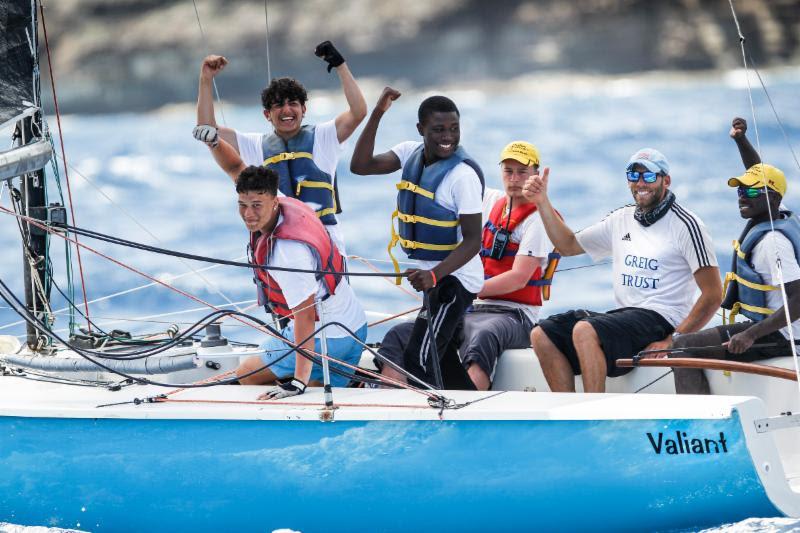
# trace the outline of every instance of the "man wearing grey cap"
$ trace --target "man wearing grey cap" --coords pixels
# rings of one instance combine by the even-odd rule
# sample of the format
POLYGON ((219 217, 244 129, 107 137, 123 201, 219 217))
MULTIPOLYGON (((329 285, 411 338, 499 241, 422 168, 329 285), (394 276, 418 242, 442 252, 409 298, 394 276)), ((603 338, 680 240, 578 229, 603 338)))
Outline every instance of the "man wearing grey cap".
POLYGON ((656 149, 643 148, 630 157, 626 169, 628 184, 635 203, 614 210, 601 221, 577 233, 573 232, 557 215, 547 194, 549 168, 528 179, 524 189, 526 197, 536 203, 549 238, 564 257, 588 253, 594 261, 612 257, 614 294, 617 308, 603 313, 580 309, 554 315, 543 321, 532 331, 531 341, 551 390, 555 392, 575 392, 574 375, 582 375, 584 392, 605 392, 605 377, 620 376, 632 369, 616 367, 615 360, 627 358, 643 350, 666 349, 672 344, 673 335, 697 331, 712 318, 721 301, 722 288, 713 244, 701 220, 676 202, 675 196, 669 189, 671 178, 667 159, 656 149), (692 304, 695 285, 700 289, 700 297, 692 304))

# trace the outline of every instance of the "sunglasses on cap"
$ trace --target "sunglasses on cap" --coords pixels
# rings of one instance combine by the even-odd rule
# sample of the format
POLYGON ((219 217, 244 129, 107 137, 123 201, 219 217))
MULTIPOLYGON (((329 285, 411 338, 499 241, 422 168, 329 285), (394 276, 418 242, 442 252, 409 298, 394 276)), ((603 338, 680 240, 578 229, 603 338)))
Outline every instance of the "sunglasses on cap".
POLYGON ((637 171, 626 171, 627 180, 630 182, 635 183, 639 181, 640 177, 644 180, 645 183, 652 183, 656 182, 658 178, 661 174, 656 172, 648 171, 641 172, 637 171))
POLYGON ((750 187, 738 186, 737 191, 738 197, 743 198, 749 198, 751 199, 756 198, 765 193, 764 187, 754 188, 756 187, 750 187))

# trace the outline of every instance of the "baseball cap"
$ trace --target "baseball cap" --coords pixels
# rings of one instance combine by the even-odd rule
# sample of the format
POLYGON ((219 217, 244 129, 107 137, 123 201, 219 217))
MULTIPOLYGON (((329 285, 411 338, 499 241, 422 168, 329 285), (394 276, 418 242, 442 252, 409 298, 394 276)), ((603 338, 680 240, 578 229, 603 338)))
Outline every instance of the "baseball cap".
POLYGON ((500 160, 501 162, 507 159, 513 159, 527 166, 535 165, 539 165, 540 161, 538 150, 534 145, 525 141, 515 141, 508 144, 501 153, 500 160))
POLYGON ((652 172, 662 173, 665 175, 669 175, 669 164, 665 156, 660 152, 652 148, 642 148, 635 153, 629 160, 626 169, 630 170, 635 164, 639 164, 645 167, 652 172))
POLYGON ((728 185, 732 187, 744 186, 747 187, 764 187, 766 179, 766 186, 783 196, 785 195, 787 188, 787 182, 784 173, 777 168, 768 164, 763 164, 759 163, 750 167, 744 174, 738 177, 733 177, 728 180, 728 185))

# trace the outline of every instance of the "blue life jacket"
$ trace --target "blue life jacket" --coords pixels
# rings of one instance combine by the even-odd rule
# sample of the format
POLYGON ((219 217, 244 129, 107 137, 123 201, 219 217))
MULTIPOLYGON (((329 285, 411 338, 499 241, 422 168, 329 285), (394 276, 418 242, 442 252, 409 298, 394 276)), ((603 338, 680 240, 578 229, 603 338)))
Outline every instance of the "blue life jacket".
MULTIPOLYGON (((736 314, 740 313, 754 321, 761 321, 775 311, 767 307, 766 298, 767 291, 779 290, 779 286, 765 285, 763 277, 753 267, 750 262, 753 249, 771 230, 769 221, 756 224, 746 229, 742 237, 733 243, 735 253, 733 257, 731 271, 726 274, 722 308, 731 310, 729 322, 733 324, 736 314)), ((783 211, 784 218, 773 221, 774 230, 783 234, 792 243, 796 260, 800 261, 800 220, 790 212, 783 211)))
POLYGON ((274 133, 264 136, 262 141, 263 165, 277 172, 279 176, 279 190, 286 196, 298 199, 311 205, 321 222, 326 225, 333 225, 337 223, 335 216, 337 209, 336 197, 331 176, 319 169, 313 160, 313 150, 315 134, 315 125, 306 125, 301 127, 298 134, 286 141, 274 133))
POLYGON ((446 175, 459 163, 464 162, 474 169, 481 182, 481 195, 484 188, 484 176, 479 166, 466 152, 462 147, 458 147, 452 156, 425 167, 423 157, 424 145, 420 145, 412 153, 403 167, 402 179, 396 186, 398 190, 397 207, 392 216, 391 240, 388 249, 397 271, 400 269, 390 250, 398 243, 410 259, 440 261, 459 245, 457 230, 459 223, 458 214, 443 207, 435 202, 435 192, 446 175), (394 218, 398 218, 398 232, 394 227, 394 218))

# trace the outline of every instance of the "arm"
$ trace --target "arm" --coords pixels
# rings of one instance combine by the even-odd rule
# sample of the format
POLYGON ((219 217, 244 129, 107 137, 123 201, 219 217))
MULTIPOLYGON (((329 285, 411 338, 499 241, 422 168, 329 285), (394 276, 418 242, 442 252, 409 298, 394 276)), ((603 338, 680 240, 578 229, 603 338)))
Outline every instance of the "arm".
POLYGON ((744 119, 738 117, 733 119, 731 129, 729 133, 730 137, 735 141, 745 168, 748 169, 752 166, 761 162, 759 155, 746 136, 747 124, 744 119))
MULTIPOLYGON (((315 305, 314 294, 312 294, 299 305, 292 309, 294 320, 294 339, 295 345, 310 352, 314 351, 315 347, 315 342, 313 336, 315 321, 315 305), (312 337, 301 345, 300 342, 310 336, 312 337)), ((308 384, 310 377, 313 363, 301 355, 297 353, 295 368, 294 377, 302 381, 303 383, 308 384)))
MULTIPOLYGON (((746 330, 730 338, 727 349, 731 353, 737 354, 743 352, 752 346, 755 341, 760 338, 776 331, 786 326, 785 311, 784 305, 773 313, 763 320, 756 322, 746 330)), ((790 320, 793 322, 800 317, 800 280, 795 280, 785 285, 786 294, 789 307, 790 320)))
POLYGON ((213 156, 218 165, 230 176, 234 183, 236 183, 240 174, 246 167, 237 151, 228 143, 223 138, 219 138, 219 143, 215 146, 209 146, 213 156))
POLYGON ((389 87, 385 87, 372 113, 356 143, 351 161, 350 170, 355 174, 364 175, 388 174, 401 168, 400 160, 395 153, 390 150, 381 154, 375 155, 374 148, 377 129, 383 114, 390 108, 393 101, 400 97, 400 93, 389 87))
POLYGON ((523 256, 517 255, 514 260, 513 265, 511 270, 498 275, 484 282, 483 288, 478 295, 479 298, 489 298, 493 296, 505 294, 521 289, 526 285, 535 271, 542 263, 542 258, 530 256, 523 256))
MULTIPOLYGON (((707 266, 700 268, 694 272, 694 279, 701 292, 700 296, 693 306, 688 315, 675 329, 676 333, 684 334, 699 331, 713 318, 722 301, 722 286, 718 267, 707 266)), ((663 339, 652 343, 645 348, 646 351, 668 349, 672 344, 672 334, 663 339)), ((656 357, 666 357, 667 354, 660 354, 656 357)), ((651 354, 645 357, 654 357, 657 355, 651 354)))
POLYGON ((434 286, 434 275, 437 282, 463 266, 473 257, 477 255, 480 250, 482 231, 482 217, 481 213, 458 215, 462 233, 462 241, 449 255, 431 270, 424 270, 410 269, 405 272, 409 273, 408 279, 415 290, 420 291, 428 290, 434 286))
POLYGON ((197 124, 217 127, 220 137, 232 145, 233 149, 238 152, 238 145, 236 139, 235 131, 226 127, 218 127, 216 122, 214 109, 213 96, 213 80, 216 75, 223 70, 227 63, 227 59, 221 56, 215 55, 209 55, 203 61, 201 67, 199 82, 197 106, 197 124))
POLYGON ((337 70, 342 86, 343 91, 348 105, 348 109, 336 117, 335 122, 338 140, 341 143, 348 139, 367 115, 367 105, 363 94, 356 82, 346 63, 338 67, 337 70))
POLYGON ((579 244, 574 233, 557 214, 551 203, 547 194, 547 187, 549 175, 549 168, 545 167, 541 175, 535 174, 527 179, 523 189, 524 194, 527 199, 536 203, 546 232, 550 240, 563 256, 571 256, 583 254, 585 250, 579 244))

